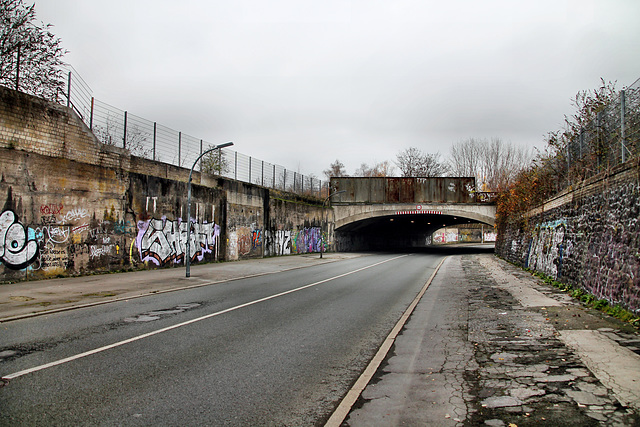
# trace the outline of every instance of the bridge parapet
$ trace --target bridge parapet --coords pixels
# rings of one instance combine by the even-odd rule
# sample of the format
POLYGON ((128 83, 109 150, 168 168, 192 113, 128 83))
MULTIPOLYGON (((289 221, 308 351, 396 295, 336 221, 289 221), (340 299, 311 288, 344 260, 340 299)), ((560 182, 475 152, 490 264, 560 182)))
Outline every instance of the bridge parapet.
POLYGON ((482 193, 476 192, 476 182, 474 177, 434 177, 430 178, 412 177, 332 177, 330 181, 331 192, 340 192, 331 199, 333 205, 346 204, 388 204, 407 203, 414 204, 437 203, 493 203, 493 198, 490 193, 482 193))

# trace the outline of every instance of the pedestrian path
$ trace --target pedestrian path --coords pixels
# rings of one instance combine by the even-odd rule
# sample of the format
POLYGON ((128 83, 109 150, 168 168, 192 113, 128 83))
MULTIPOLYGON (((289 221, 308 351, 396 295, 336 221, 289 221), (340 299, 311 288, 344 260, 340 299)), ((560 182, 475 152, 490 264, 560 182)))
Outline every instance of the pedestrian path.
POLYGON ((635 329, 600 313, 586 308, 559 291, 546 285, 531 275, 491 255, 464 255, 448 257, 395 342, 395 346, 342 425, 347 426, 446 425, 532 426, 549 425, 640 425, 640 420, 640 337, 635 329))

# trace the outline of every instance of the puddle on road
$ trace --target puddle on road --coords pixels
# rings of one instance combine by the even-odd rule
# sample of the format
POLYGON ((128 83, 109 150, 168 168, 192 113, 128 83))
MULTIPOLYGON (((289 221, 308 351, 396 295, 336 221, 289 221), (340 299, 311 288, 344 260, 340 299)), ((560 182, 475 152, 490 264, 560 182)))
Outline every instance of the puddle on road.
POLYGON ((123 320, 128 323, 137 322, 148 322, 158 320, 162 318, 163 316, 167 316, 182 313, 187 310, 195 308, 202 305, 199 303, 189 303, 185 304, 181 304, 172 308, 163 310, 157 310, 144 313, 138 315, 134 317, 128 317, 123 320))

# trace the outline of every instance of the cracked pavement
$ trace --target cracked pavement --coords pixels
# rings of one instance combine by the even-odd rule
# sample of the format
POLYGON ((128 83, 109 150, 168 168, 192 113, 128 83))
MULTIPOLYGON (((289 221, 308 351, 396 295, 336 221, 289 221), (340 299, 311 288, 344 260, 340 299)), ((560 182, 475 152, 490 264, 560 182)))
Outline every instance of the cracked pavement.
POLYGON ((344 422, 344 426, 447 425, 531 426, 538 425, 594 425, 631 426, 640 424, 640 336, 636 329, 596 311, 586 308, 565 294, 543 283, 528 273, 491 255, 481 254, 449 257, 416 308, 386 359, 344 422))

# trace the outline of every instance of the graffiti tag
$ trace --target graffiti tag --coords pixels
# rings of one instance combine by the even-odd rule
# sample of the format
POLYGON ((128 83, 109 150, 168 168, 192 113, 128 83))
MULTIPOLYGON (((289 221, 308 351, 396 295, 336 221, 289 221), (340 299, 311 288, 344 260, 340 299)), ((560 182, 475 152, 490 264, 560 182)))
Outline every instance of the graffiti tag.
POLYGON ((33 235, 22 224, 18 222, 14 212, 7 210, 0 215, 0 260, 8 267, 14 269, 21 269, 27 266, 35 260, 38 254, 38 245, 33 235))
POLYGON ((62 213, 63 206, 62 204, 58 204, 52 203, 54 204, 42 205, 40 207, 40 213, 43 215, 57 215, 62 213))

